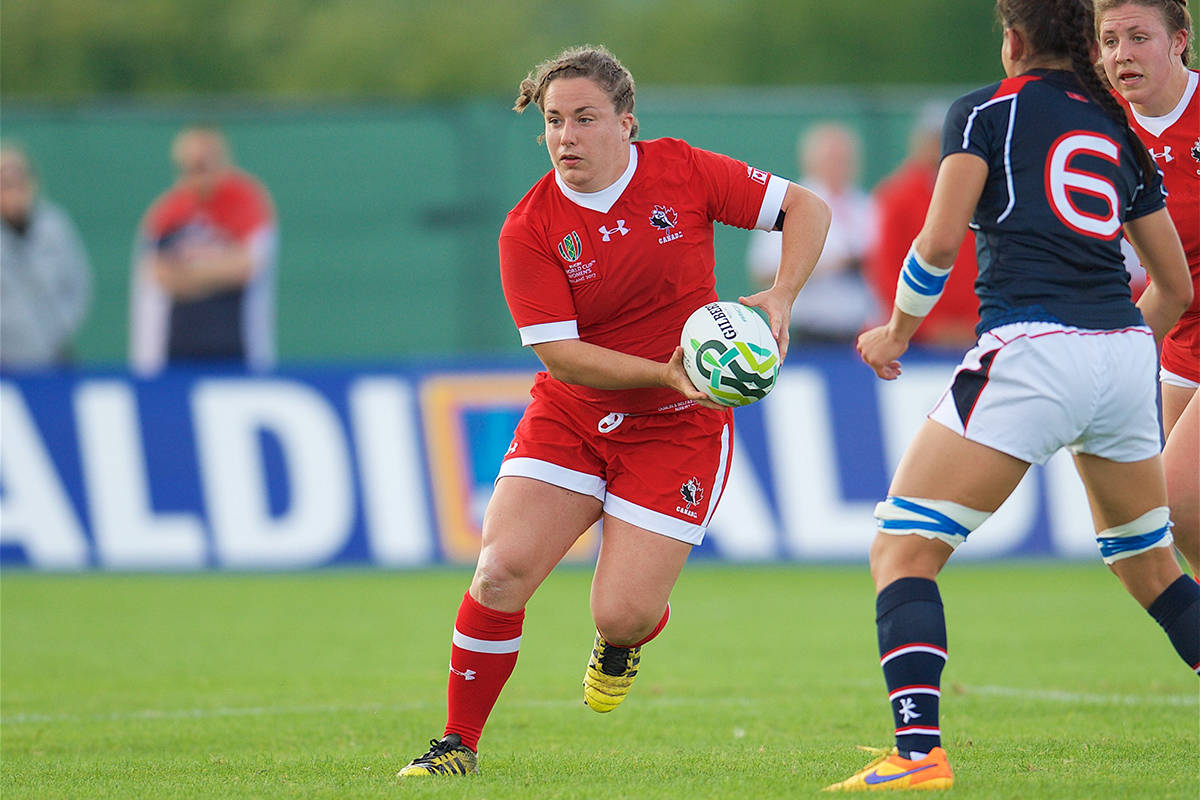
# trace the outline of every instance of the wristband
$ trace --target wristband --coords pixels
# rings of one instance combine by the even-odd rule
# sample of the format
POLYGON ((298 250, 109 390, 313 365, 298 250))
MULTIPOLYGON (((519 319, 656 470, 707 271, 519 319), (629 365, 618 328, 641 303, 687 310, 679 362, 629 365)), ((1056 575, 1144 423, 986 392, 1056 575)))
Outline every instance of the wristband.
POLYGON ((923 317, 929 313, 941 295, 951 268, 942 268, 931 265, 920 256, 914 245, 905 258, 900 272, 895 299, 895 306, 901 311, 912 316, 923 317))

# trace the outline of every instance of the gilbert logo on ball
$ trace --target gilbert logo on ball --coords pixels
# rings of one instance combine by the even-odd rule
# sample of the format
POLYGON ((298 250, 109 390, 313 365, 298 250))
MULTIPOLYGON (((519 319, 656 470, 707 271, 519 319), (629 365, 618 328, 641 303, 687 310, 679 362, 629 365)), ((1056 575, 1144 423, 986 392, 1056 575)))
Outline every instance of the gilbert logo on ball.
POLYGON ((718 404, 734 407, 747 405, 765 397, 775 384, 779 368, 779 354, 777 344, 766 322, 750 308, 734 302, 715 302, 701 307, 691 314, 683 327, 681 342, 684 352, 683 365, 694 385, 718 404))

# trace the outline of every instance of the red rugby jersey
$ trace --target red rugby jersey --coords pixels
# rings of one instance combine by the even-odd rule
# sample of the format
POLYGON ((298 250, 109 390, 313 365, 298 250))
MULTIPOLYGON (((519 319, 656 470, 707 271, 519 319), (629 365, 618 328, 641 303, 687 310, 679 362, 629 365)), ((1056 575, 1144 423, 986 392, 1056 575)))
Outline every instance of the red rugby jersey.
POLYGON ((1169 334, 1163 348, 1162 365, 1171 372, 1200 381, 1200 86, 1200 72, 1189 69, 1188 84, 1177 106, 1169 113, 1160 117, 1143 117, 1126 104, 1132 126, 1152 155, 1163 176, 1164 186, 1168 194, 1167 207, 1183 244, 1192 279, 1194 294, 1192 304, 1169 334))
POLYGON ((232 169, 219 179, 211 195, 203 198, 181 186, 173 187, 157 199, 148 211, 143 222, 143 234, 155 241, 176 232, 187 226, 198 226, 204 228, 218 240, 242 242, 263 226, 274 222, 274 209, 268 192, 259 182, 245 172, 232 169))
MULTIPOLYGON (((524 345, 574 338, 614 350, 663 362, 678 344, 684 322, 694 309, 715 300, 713 221, 744 228, 773 228, 789 181, 728 157, 692 147, 680 139, 659 139, 631 144, 630 166, 613 187, 587 195, 570 190, 552 170, 533 187, 507 216, 499 240, 501 277, 506 299, 524 345)), ((571 394, 609 410, 627 413, 650 412, 670 407, 684 399, 676 391, 660 388, 604 390, 568 385, 571 394)))

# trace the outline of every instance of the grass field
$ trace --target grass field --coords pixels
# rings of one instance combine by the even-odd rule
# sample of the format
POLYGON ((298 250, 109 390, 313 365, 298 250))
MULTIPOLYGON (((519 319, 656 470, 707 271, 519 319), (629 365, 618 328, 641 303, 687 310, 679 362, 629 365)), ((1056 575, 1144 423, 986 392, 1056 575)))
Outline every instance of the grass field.
MULTIPOLYGON (((23 798, 636 798, 807 798, 866 763, 856 744, 889 745, 891 722, 875 654, 872 591, 864 568, 734 567, 690 565, 675 590, 671 625, 643 654, 641 673, 628 701, 611 715, 597 715, 582 705, 580 682, 591 642, 586 570, 564 569, 551 576, 528 608, 520 661, 481 741, 480 775, 446 780, 398 780, 394 773, 442 731, 450 629, 470 573, 459 571, 238 575, 40 575, 6 572, 0 582, 0 757, 4 800, 23 798)), ((965 798, 1196 798, 1200 788, 1200 699, 1196 680, 1179 661, 1161 631, 1100 565, 953 565, 941 579, 951 638, 941 722, 958 781, 952 795, 965 798)))

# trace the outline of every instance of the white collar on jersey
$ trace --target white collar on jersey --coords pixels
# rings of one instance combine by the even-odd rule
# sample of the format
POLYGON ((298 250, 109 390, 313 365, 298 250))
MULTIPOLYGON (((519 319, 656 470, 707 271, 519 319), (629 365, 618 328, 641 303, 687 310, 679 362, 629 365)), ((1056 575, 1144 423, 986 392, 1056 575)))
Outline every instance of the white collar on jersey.
POLYGON ((1197 89, 1197 85, 1200 81, 1200 73, 1188 69, 1188 81, 1183 94, 1176 107, 1165 115, 1157 117, 1144 116, 1134 111, 1134 117, 1140 126, 1155 136, 1159 136, 1181 117, 1197 89))
POLYGON ((617 201, 631 181, 637 166, 637 149, 631 142, 629 146, 630 151, 629 164, 618 180, 606 188, 596 192, 586 193, 576 191, 567 186, 558 172, 554 171, 556 183, 564 195, 573 202, 583 207, 602 213, 607 213, 617 201))

